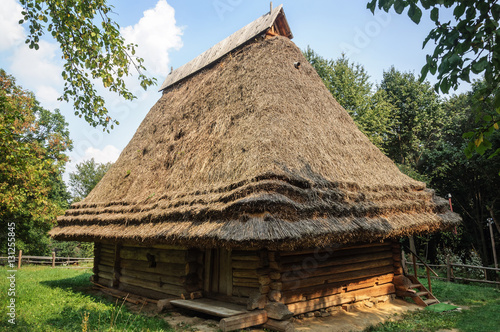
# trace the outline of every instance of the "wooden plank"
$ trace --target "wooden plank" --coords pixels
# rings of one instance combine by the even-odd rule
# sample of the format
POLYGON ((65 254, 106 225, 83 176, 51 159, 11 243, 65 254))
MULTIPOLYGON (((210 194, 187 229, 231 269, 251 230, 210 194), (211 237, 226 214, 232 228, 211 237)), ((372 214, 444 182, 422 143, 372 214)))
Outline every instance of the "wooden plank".
POLYGON ((196 264, 192 263, 177 264, 171 263, 157 263, 155 267, 150 267, 149 262, 145 261, 130 260, 122 259, 121 262, 121 267, 133 270, 140 271, 150 272, 154 273, 167 275, 172 276, 179 276, 177 277, 185 276, 191 271, 196 271, 196 264))
POLYGON ((238 306, 210 299, 204 298, 199 299, 191 300, 172 300, 170 303, 174 306, 199 312, 219 317, 229 317, 243 314, 247 312, 245 308, 238 306))
POLYGON ((322 276, 312 277, 283 282, 283 290, 290 290, 306 288, 313 286, 325 284, 331 284, 341 282, 349 281, 355 279, 359 279, 381 275, 389 273, 393 273, 394 266, 386 266, 369 269, 365 269, 330 275, 326 275, 322 276))
POLYGON ((155 249, 153 248, 123 247, 120 253, 120 257, 123 259, 129 259, 147 261, 151 260, 147 257, 155 256, 154 257, 155 262, 171 263, 175 263, 180 264, 198 260, 194 252, 177 250, 155 249))
POLYGON ((254 270, 262 267, 259 261, 242 261, 232 260, 232 267, 236 269, 249 269, 254 270))
POLYGON ((376 252, 361 254, 363 255, 351 255, 339 257, 331 257, 330 259, 323 261, 314 260, 312 257, 306 258, 300 263, 295 263, 281 264, 280 270, 283 272, 301 270, 316 269, 326 267, 330 267, 351 264, 355 264, 364 262, 371 261, 393 258, 393 254, 389 251, 386 250, 382 251, 376 252))
POLYGON ((126 292, 133 294, 142 296, 158 300, 167 298, 171 297, 171 295, 164 292, 159 292, 154 290, 148 289, 133 285, 130 285, 122 281, 119 286, 119 289, 126 292))
POLYGON ((254 326, 259 325, 266 323, 268 319, 267 314, 265 310, 257 310, 241 315, 234 316, 222 319, 219 325, 220 328, 223 332, 243 329, 254 326))
POLYGON ((114 264, 113 267, 113 287, 116 288, 118 287, 120 278, 120 268, 121 270, 120 261, 121 244, 117 243, 115 246, 114 264))
MULTIPOLYGON (((280 5, 274 9, 269 14, 265 14, 218 43, 189 62, 170 73, 166 78, 159 90, 159 92, 173 85, 183 79, 193 74, 207 66, 215 62, 225 55, 257 36, 264 32, 273 25, 276 19, 282 11, 282 6, 280 5)), ((287 37, 292 38, 291 32, 287 37)))
POLYGON ((162 274, 152 273, 153 272, 138 271, 125 268, 121 270, 121 275, 127 277, 138 278, 155 282, 160 283, 167 283, 173 285, 180 286, 184 286, 186 282, 187 277, 183 276, 182 277, 176 276, 171 276, 162 274))
POLYGON ((257 272, 256 270, 250 270, 234 269, 233 272, 233 277, 246 278, 259 278, 260 276, 257 272))
POLYGON ((205 251, 204 262, 204 266, 203 287, 204 291, 208 293, 212 290, 210 288, 211 280, 211 270, 212 266, 211 262, 212 258, 212 249, 206 249, 205 251))
POLYGON ((231 252, 230 250, 220 249, 220 270, 219 281, 220 279, 219 288, 219 292, 226 295, 232 295, 232 290, 233 284, 231 252))
POLYGON ((232 295, 234 296, 245 297, 249 297, 257 293, 259 293, 260 295, 261 292, 259 287, 253 288, 255 287, 247 287, 233 286, 232 295))
POLYGON ((365 289, 324 297, 323 297, 307 301, 288 304, 288 308, 296 315, 307 312, 323 309, 328 307, 340 305, 356 301, 367 299, 371 297, 392 294, 396 291, 392 283, 365 289))
POLYGON ((211 292, 215 293, 219 293, 219 283, 220 263, 220 250, 213 249, 212 256, 211 280, 211 292))
POLYGON ((184 288, 180 286, 163 283, 159 283, 132 277, 122 276, 121 277, 120 281, 131 285, 140 287, 153 290, 155 291, 177 296, 180 296, 188 292, 184 288))
POLYGON ((326 252, 310 253, 303 254, 299 252, 297 255, 282 256, 280 252, 277 259, 281 265, 291 264, 295 263, 300 265, 304 264, 308 264, 308 261, 318 263, 333 261, 337 260, 343 257, 354 257, 360 255, 367 255, 379 252, 385 252, 392 253, 391 248, 388 244, 383 246, 376 246, 372 248, 368 247, 360 248, 356 248, 348 250, 338 250, 330 252, 326 252))
POLYGON ((393 262, 392 258, 388 259, 385 259, 370 261, 361 262, 356 264, 348 264, 336 266, 332 266, 307 270, 300 270, 282 274, 282 280, 285 281, 299 280, 312 276, 333 275, 346 272, 361 270, 379 267, 384 266, 392 266, 393 262))
POLYGON ((327 252, 335 252, 339 251, 356 249, 365 248, 374 248, 382 246, 383 247, 390 247, 390 242, 374 242, 376 243, 363 244, 348 246, 341 247, 319 248, 301 250, 287 251, 280 251, 279 254, 281 256, 292 256, 308 254, 321 254, 327 252))

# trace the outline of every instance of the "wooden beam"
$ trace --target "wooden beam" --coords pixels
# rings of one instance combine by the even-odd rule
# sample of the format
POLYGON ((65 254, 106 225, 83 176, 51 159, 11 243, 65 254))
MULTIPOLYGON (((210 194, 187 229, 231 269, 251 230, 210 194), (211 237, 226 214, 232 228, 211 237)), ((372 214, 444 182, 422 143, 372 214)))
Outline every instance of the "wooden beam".
POLYGON ((266 323, 268 319, 267 314, 265 310, 258 310, 246 314, 234 316, 222 319, 219 325, 220 329, 224 332, 228 331, 232 331, 246 328, 266 323))
POLYGON ((372 297, 391 294, 395 292, 395 288, 392 283, 365 289, 359 290, 326 297, 323 297, 307 301, 294 303, 288 305, 289 310, 291 311, 296 315, 307 312, 323 309, 328 307, 341 305, 372 297))
POLYGON ((203 299, 189 300, 174 300, 170 301, 171 304, 178 307, 195 311, 219 317, 228 317, 245 314, 248 311, 243 307, 210 299, 202 298, 203 299))

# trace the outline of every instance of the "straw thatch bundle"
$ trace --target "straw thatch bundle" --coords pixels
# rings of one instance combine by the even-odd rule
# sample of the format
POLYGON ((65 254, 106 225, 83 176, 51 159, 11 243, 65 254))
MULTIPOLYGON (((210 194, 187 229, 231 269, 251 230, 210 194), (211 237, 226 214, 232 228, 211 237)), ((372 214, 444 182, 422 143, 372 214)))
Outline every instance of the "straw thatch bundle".
POLYGON ((115 164, 85 200, 73 204, 50 234, 57 239, 93 241, 106 238, 145 243, 171 243, 198 247, 211 246, 289 248, 353 242, 378 241, 387 238, 448 229, 460 222, 460 216, 449 211, 445 200, 437 197, 421 183, 407 177, 359 131, 347 112, 336 102, 298 48, 288 38, 277 37, 267 40, 257 40, 224 57, 217 63, 169 88, 151 110, 115 164), (295 61, 302 63, 298 70, 294 65, 295 61))

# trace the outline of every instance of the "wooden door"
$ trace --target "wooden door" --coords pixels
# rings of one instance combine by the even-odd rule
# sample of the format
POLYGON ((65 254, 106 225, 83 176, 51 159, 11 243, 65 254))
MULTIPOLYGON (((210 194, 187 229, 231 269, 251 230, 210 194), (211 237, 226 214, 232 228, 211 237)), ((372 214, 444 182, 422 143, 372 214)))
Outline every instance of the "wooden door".
POLYGON ((230 250, 222 249, 207 249, 205 252, 205 262, 204 285, 204 290, 209 293, 215 294, 232 295, 232 275, 231 252, 230 250))

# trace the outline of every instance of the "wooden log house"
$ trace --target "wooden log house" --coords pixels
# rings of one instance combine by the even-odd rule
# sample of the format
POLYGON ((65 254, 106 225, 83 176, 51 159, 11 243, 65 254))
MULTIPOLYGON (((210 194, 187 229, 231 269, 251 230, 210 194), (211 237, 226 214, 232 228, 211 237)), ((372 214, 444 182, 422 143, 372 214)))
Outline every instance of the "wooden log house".
POLYGON ((395 293, 393 278, 402 274, 399 238, 407 236, 447 230, 459 223, 461 217, 448 210, 445 200, 438 197, 422 183, 407 177, 360 132, 346 111, 337 103, 300 50, 290 40, 292 36, 283 9, 279 6, 168 75, 161 88, 162 96, 150 111, 117 161, 86 199, 73 204, 50 234, 56 239, 95 242, 94 281, 102 285, 156 299, 177 298, 173 303, 224 317, 221 325, 226 330, 261 324, 279 329, 288 312, 295 315, 367 300, 385 299, 395 293), (222 302, 245 305, 241 307, 216 306, 222 302))

